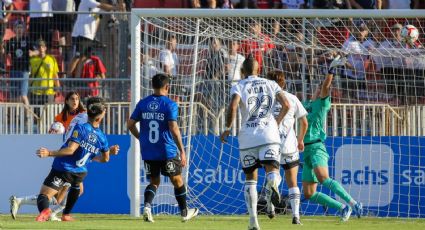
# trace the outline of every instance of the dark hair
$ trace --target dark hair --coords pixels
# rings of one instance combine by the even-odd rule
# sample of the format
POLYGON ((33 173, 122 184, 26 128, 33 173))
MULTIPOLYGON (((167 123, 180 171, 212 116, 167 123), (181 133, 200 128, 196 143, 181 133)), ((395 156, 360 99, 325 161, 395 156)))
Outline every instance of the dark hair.
POLYGON ((275 81, 283 90, 286 87, 285 76, 284 72, 278 70, 274 70, 267 73, 267 79, 275 81))
POLYGON ((242 68, 244 75, 251 75, 253 74, 255 69, 257 68, 258 71, 258 63, 255 58, 252 54, 249 54, 247 58, 245 60, 242 65, 242 68))
POLYGON ((90 47, 86 47, 88 48, 84 49, 83 54, 83 56, 88 57, 92 55, 93 53, 93 49, 90 47))
POLYGON ((92 119, 96 118, 98 115, 102 114, 102 112, 106 110, 106 107, 103 98, 99 97, 92 97, 87 100, 87 113, 89 118, 92 119))
POLYGON ((155 89, 160 89, 169 84, 170 80, 170 79, 169 75, 160 73, 153 76, 152 81, 152 87, 155 89))
POLYGON ((81 101, 81 99, 78 93, 74 91, 71 91, 67 93, 65 97, 65 104, 61 112, 62 114, 62 120, 65 121, 66 121, 70 112, 72 112, 70 107, 69 106, 66 102, 74 95, 77 95, 79 100, 78 108, 77 109, 78 113, 85 111, 84 107, 81 101))

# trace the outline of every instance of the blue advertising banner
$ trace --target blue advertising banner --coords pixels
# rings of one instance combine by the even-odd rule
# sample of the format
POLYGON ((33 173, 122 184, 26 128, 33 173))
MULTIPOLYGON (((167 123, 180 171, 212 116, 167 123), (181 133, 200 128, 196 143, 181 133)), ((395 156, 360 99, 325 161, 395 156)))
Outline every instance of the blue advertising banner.
MULTIPOLYGON (((329 163, 331 176, 342 184, 345 189, 357 200, 363 202, 368 215, 385 216, 416 217, 425 217, 425 137, 336 137, 327 139, 326 144, 330 157, 329 163)), ((218 137, 212 136, 194 136, 189 171, 189 179, 190 197, 195 200, 194 205, 203 204, 201 208, 215 214, 240 214, 247 213, 242 192, 244 177, 238 159, 238 151, 225 144, 221 152, 218 146, 205 146, 205 143, 219 143, 218 137)), ((129 213, 130 208, 127 187, 127 152, 129 148, 129 136, 114 136, 108 136, 110 144, 119 144, 122 152, 117 156, 112 156, 110 161, 106 164, 93 163, 89 165, 89 174, 84 182, 85 192, 76 205, 75 212, 86 213, 129 213)), ((325 209, 305 200, 302 203, 302 212, 306 214, 323 214, 325 209)), ((258 189, 260 192, 264 177, 259 177, 258 189)), ((283 194, 287 193, 287 188, 283 184, 282 189, 283 194)), ((328 191, 318 186, 321 191, 330 194, 328 191)), ((232 139, 229 143, 237 143, 237 139, 232 139)), ((264 174, 262 169, 259 174, 264 174)), ((172 193, 168 196, 173 197, 172 193)))

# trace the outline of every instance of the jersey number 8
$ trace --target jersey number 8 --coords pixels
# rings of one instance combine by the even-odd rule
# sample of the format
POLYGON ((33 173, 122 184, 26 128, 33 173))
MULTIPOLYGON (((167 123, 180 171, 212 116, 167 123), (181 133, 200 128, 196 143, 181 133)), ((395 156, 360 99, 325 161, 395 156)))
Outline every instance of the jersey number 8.
POLYGON ((154 120, 153 120, 149 122, 149 141, 152 143, 157 143, 159 139, 159 125, 158 121, 154 120))

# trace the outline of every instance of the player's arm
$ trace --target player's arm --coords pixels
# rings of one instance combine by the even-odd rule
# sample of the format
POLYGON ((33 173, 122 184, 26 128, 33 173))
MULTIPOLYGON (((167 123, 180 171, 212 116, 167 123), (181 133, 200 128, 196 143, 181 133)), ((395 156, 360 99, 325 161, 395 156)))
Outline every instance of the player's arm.
POLYGON ((278 101, 281 105, 282 107, 279 113, 276 117, 276 120, 277 124, 280 124, 287 113, 289 111, 290 105, 289 101, 288 101, 283 92, 284 91, 280 91, 280 92, 276 94, 276 97, 278 101))
POLYGON ((140 134, 139 131, 136 126, 137 121, 134 120, 130 118, 131 119, 128 119, 127 123, 127 127, 131 133, 135 138, 139 139, 140 134))
POLYGON ((224 143, 228 142, 226 140, 229 134, 230 134, 230 130, 232 126, 233 121, 235 118, 237 111, 238 106, 240 101, 240 96, 237 94, 233 94, 232 97, 231 101, 229 105, 228 110, 226 117, 226 125, 225 123, 226 128, 224 132, 220 135, 222 136, 220 137, 222 142, 224 143))
POLYGON ((298 118, 299 126, 298 135, 297 139, 298 143, 298 147, 299 151, 303 151, 304 149, 304 138, 307 131, 308 123, 306 116, 305 116, 298 118))
POLYGON ((102 153, 98 155, 93 158, 92 157, 92 161, 98 162, 101 163, 105 163, 109 162, 110 156, 110 152, 109 150, 105 152, 102 152, 102 153))
POLYGON ((332 62, 330 65, 328 73, 325 80, 323 82, 321 87, 320 98, 325 98, 329 96, 330 94, 330 89, 332 82, 334 74, 335 68, 338 68, 336 67, 347 65, 347 59, 344 57, 342 58, 338 55, 332 62))
POLYGON ((177 121, 173 120, 169 120, 171 121, 168 121, 169 129, 172 135, 174 140, 176 143, 181 156, 181 159, 182 167, 185 167, 186 165, 186 156, 184 148, 180 131, 177 121))
POLYGON ((59 150, 54 151, 48 150, 49 149, 43 147, 36 151, 36 155, 41 158, 50 157, 60 157, 73 155, 80 145, 80 144, 73 141, 69 141, 68 146, 59 150))

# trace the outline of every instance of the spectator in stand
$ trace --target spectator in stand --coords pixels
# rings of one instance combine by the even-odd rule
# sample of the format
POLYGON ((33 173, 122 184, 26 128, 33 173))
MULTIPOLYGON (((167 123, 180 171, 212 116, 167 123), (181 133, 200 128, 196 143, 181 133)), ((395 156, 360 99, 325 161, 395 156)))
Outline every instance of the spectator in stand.
MULTIPOLYGON (((73 76, 77 78, 88 79, 105 79, 106 69, 103 63, 99 57, 94 55, 91 48, 89 46, 77 60, 71 68, 72 77, 73 76)), ((82 89, 80 94, 82 98, 90 97, 99 96, 99 81, 85 81, 81 84, 85 85, 83 91, 82 89)))
POLYGON ((159 54, 160 63, 160 67, 164 73, 168 74, 172 77, 176 77, 178 73, 179 60, 178 56, 176 52, 177 44, 177 39, 175 35, 169 35, 167 40, 166 41, 165 45, 165 49, 161 50, 159 54))
POLYGON ((253 35, 252 37, 248 39, 243 41, 241 45, 241 50, 243 54, 244 54, 246 58, 248 55, 253 55, 257 61, 259 65, 260 73, 262 73, 263 69, 263 62, 265 59, 271 52, 275 47, 270 38, 266 35, 261 32, 262 30, 261 25, 258 21, 253 21, 251 24, 250 29, 253 35))
POLYGON ((257 0, 256 3, 257 8, 262 9, 277 9, 281 7, 281 0, 257 0))
POLYGON ((331 0, 333 1, 325 0, 314 0, 313 4, 313 8, 322 9, 349 9, 353 8, 351 6, 350 0, 331 0))
POLYGON ((369 56, 368 58, 369 53, 367 49, 364 45, 369 32, 367 27, 365 24, 361 24, 358 28, 358 30, 352 31, 352 35, 345 41, 342 47, 342 51, 347 54, 347 60, 345 72, 345 76, 349 81, 346 81, 346 85, 345 89, 353 89, 357 95, 351 95, 360 98, 365 97, 365 91, 366 87, 364 82, 366 74, 366 70, 370 63, 369 56), (355 80, 354 82, 349 80, 355 80))
POLYGON ((53 12, 52 4, 53 0, 32 0, 28 2, 30 2, 29 9, 31 11, 40 11, 43 13, 30 13, 29 34, 31 41, 43 40, 46 44, 49 49, 51 47, 52 37, 52 16, 53 18, 52 10, 53 12))
MULTIPOLYGON (((66 94, 65 99, 65 103, 63 108, 61 112, 55 116, 55 122, 61 122, 64 126, 67 133, 72 131, 73 130, 68 130, 69 125, 70 126, 71 122, 77 115, 86 111, 82 103, 81 102, 79 94, 75 91, 71 91, 66 94)), ((49 133, 51 132, 49 129, 49 133)))
POLYGON ((125 5, 124 3, 116 5, 116 6, 104 3, 97 2, 96 0, 81 0, 80 4, 78 7, 78 12, 93 12, 90 14, 78 14, 78 15, 73 28, 72 35, 73 42, 75 45, 75 53, 74 57, 78 57, 81 53, 89 47, 92 47, 94 42, 97 30, 100 20, 100 15, 98 14, 101 10, 108 11, 125 11, 125 5))
POLYGON ((71 34, 75 20, 75 4, 74 0, 54 0, 52 4, 52 7, 54 11, 64 11, 68 13, 66 14, 59 14, 57 13, 53 15, 53 25, 54 29, 59 31, 60 33, 60 38, 59 45, 62 46, 66 45, 71 43, 71 34))
POLYGON ((382 1, 386 1, 384 0, 350 0, 350 3, 353 9, 382 9, 382 1))
POLYGON ((283 10, 284 9, 303 9, 307 8, 307 4, 306 1, 302 0, 281 0, 283 10))
MULTIPOLYGON (((6 27, 10 17, 11 17, 12 13, 10 13, 10 12, 5 15, 2 13, 4 13, 3 11, 0 15, 0 39, 3 40, 4 35, 6 27)), ((1 0, 1 6, 0 10, 4 11, 7 10, 13 10, 14 8, 13 3, 12 5, 12 0, 1 0)))
POLYGON ((238 53, 240 46, 238 41, 234 40, 229 42, 229 47, 228 62, 226 66, 227 77, 230 82, 231 80, 231 84, 234 85, 238 82, 237 81, 241 80, 241 69, 242 65, 245 60, 244 56, 238 53))
MULTIPOLYGON (((411 5, 413 5, 413 8, 416 9, 419 5, 421 0, 382 0, 382 8, 385 9, 411 9, 411 5)), ((423 3, 423 0, 422 1, 423 3)))
MULTIPOLYGON (((404 47, 402 40, 401 33, 401 31, 403 27, 400 23, 395 23, 391 28, 390 38, 388 38, 381 42, 379 49, 380 53, 385 52, 385 56, 390 56, 386 52, 386 51, 391 52, 387 49, 400 49, 404 47)), ((374 56, 375 62, 377 66, 377 70, 382 72, 382 74, 389 74, 394 75, 393 71, 395 68, 399 68, 403 66, 403 60, 402 58, 390 57, 384 57, 374 56)))
POLYGON ((58 74, 59 70, 58 65, 54 57, 46 53, 47 49, 46 42, 42 40, 37 40, 36 45, 38 48, 38 55, 30 58, 30 64, 31 74, 30 79, 34 79, 31 81, 31 87, 33 87, 31 95, 32 104, 41 105, 54 102, 54 97, 56 93, 55 88, 60 88, 60 83, 58 79, 58 74))
POLYGON ((32 49, 31 41, 25 34, 26 27, 23 21, 18 20, 14 24, 14 31, 16 36, 7 41, 5 45, 5 54, 10 55, 12 62, 10 69, 10 78, 18 78, 22 80, 16 81, 18 80, 11 81, 11 86, 18 89, 20 100, 24 103, 25 107, 29 105, 28 94, 29 67, 29 62, 30 56, 35 55, 32 49))

